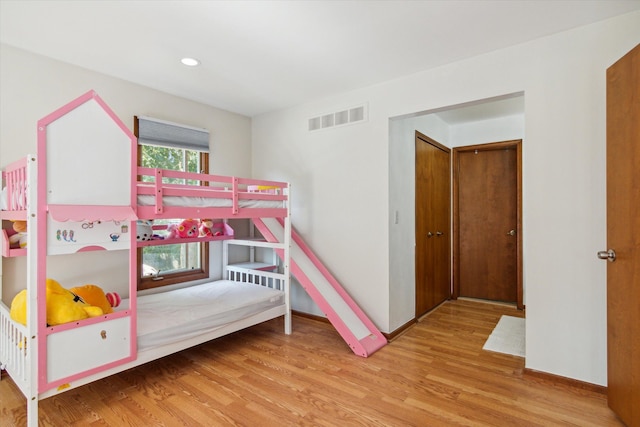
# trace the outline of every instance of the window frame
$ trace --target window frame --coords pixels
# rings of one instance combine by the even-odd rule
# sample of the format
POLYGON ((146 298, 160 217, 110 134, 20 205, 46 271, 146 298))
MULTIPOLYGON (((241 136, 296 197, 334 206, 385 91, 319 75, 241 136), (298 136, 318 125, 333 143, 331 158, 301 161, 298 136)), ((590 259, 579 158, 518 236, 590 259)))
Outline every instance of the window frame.
MULTIPOLYGON (((156 277, 152 276, 142 277, 143 267, 143 247, 137 248, 137 288, 139 291, 156 288, 199 280, 207 279, 210 277, 209 254, 209 246, 208 242, 199 242, 200 248, 200 269, 194 270, 181 271, 176 273, 162 274, 156 277)), ((209 170, 209 153, 205 152, 199 152, 201 173, 209 170)), ((138 144, 137 150, 138 156, 138 166, 140 166, 142 159, 143 144, 138 144)), ((201 182, 201 185, 208 185, 208 182, 201 182)), ((186 243, 174 243, 177 244, 188 244, 186 243)))

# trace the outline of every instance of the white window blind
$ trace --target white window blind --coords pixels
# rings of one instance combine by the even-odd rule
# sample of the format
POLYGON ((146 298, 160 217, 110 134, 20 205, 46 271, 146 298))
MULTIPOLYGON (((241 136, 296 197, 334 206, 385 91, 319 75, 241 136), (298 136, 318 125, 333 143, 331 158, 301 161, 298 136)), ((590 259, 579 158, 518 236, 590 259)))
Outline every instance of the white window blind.
POLYGON ((167 121, 143 116, 137 116, 138 124, 138 143, 152 145, 193 150, 204 152, 209 152, 209 132, 207 129, 188 126, 167 121))

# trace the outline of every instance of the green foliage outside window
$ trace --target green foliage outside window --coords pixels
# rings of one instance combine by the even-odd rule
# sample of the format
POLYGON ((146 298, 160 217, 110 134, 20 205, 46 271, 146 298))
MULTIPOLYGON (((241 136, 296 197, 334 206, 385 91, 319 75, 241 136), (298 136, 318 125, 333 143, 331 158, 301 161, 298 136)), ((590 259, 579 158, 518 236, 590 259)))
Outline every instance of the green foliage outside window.
MULTIPOLYGON (((200 263, 201 258, 200 253, 201 248, 200 243, 190 243, 188 244, 179 244, 144 247, 142 259, 143 265, 142 276, 149 276, 161 275, 186 271, 201 268, 200 263)), ((148 145, 142 145, 141 166, 145 167, 192 172, 200 172, 200 152, 182 149, 148 145)), ((154 225, 165 225, 180 222, 181 218, 173 220, 155 220, 154 225)), ((183 184, 185 180, 165 178, 166 183, 183 184)), ((198 181, 187 180, 187 184, 197 185, 198 181)), ((153 181, 152 177, 145 177, 145 181, 153 181)))
MULTIPOLYGON (((199 173, 201 169, 200 166, 200 153, 196 151, 182 149, 148 145, 142 145, 142 151, 141 166, 146 167, 199 173)), ((184 183, 184 180, 165 178, 167 183, 178 184, 184 183)), ((142 178, 146 181, 153 181, 152 177, 146 176, 142 178)), ((188 180, 187 184, 197 184, 197 181, 188 180)))
POLYGON ((200 243, 188 243, 186 244, 165 245, 146 247, 143 250, 143 276, 158 276, 166 274, 181 272, 199 268, 200 264, 200 243))

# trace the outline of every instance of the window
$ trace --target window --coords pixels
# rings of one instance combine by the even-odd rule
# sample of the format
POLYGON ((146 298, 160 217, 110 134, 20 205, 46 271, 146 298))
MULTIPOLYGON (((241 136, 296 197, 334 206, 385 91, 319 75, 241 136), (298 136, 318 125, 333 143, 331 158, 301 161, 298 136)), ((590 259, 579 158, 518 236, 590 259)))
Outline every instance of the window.
MULTIPOLYGON (((149 246, 138 249, 138 289, 141 290, 201 279, 209 278, 208 243, 183 243, 179 244, 149 246)), ((175 139, 171 144, 159 145, 145 143, 144 130, 142 119, 135 118, 134 132, 139 139, 138 152, 138 162, 140 166, 194 172, 208 171, 208 152, 187 148, 182 148, 179 139, 172 135, 175 139)), ((155 220, 153 225, 166 225, 179 222, 183 219, 173 219, 169 220, 155 220)), ((177 183, 185 183, 180 180, 173 180, 177 183)), ((187 183, 197 185, 197 181, 187 183)), ((173 133, 177 134, 174 127, 173 133)))

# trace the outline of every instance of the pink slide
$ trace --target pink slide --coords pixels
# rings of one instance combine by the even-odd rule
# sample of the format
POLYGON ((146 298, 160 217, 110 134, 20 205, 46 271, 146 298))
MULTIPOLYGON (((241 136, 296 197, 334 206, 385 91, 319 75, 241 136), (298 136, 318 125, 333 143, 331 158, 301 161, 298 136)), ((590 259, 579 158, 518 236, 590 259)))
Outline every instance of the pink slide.
MULTIPOLYGON (((387 344, 387 340, 358 306, 294 230, 292 230, 291 261, 291 271, 293 275, 313 300, 326 315, 328 319, 351 348, 356 355, 367 357, 387 344)), ((268 242, 283 242, 284 229, 281 223, 275 218, 253 219, 256 227, 268 242)))

